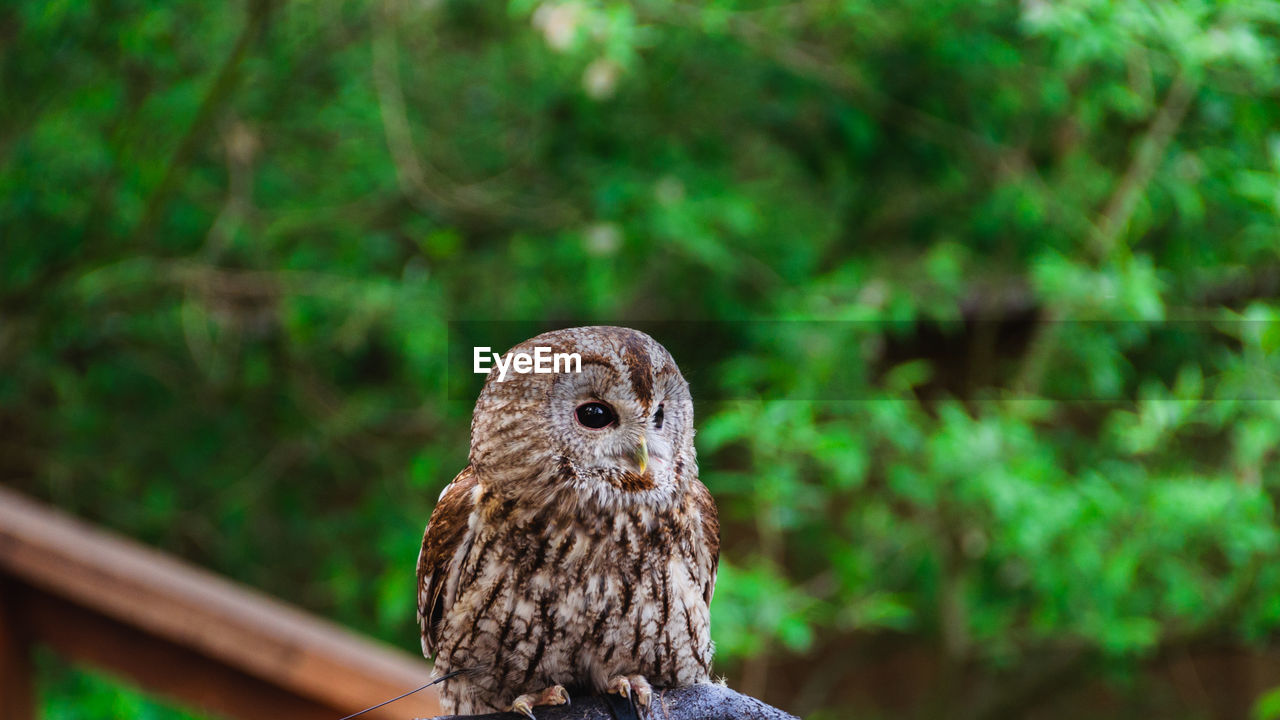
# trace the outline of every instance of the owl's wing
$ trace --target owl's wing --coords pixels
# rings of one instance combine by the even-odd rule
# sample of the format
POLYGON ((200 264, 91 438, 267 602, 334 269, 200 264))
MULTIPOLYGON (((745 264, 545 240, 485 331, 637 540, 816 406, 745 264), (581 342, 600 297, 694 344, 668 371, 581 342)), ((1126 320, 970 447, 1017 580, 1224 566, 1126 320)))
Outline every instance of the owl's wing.
POLYGON ((445 614, 446 591, 451 563, 465 535, 473 507, 472 492, 477 482, 472 468, 468 465, 442 492, 425 531, 417 567, 418 589, 418 618, 422 633, 423 653, 428 657, 434 656, 438 644, 439 623, 445 614))
POLYGON ((697 510, 705 544, 705 553, 700 559, 705 564, 704 573, 704 599, 709 607, 713 596, 720 549, 720 529, 717 509, 713 496, 702 482, 694 481, 692 495, 693 507, 697 510))

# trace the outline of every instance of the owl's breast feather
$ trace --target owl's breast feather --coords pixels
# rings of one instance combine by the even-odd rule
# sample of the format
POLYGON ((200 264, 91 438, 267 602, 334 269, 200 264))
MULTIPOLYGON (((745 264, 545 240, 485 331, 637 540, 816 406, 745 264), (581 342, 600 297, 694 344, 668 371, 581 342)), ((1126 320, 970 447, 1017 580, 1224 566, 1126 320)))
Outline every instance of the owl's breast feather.
POLYGON ((556 514, 546 508, 526 512, 499 504, 495 508, 475 508, 482 521, 471 523, 453 564, 452 601, 441 628, 437 671, 466 667, 479 668, 464 682, 451 681, 462 695, 472 695, 496 709, 515 694, 534 691, 555 683, 604 691, 608 678, 621 674, 643 674, 657 686, 679 686, 710 679, 711 652, 707 587, 714 581, 714 557, 708 558, 708 544, 695 514, 679 511, 661 512, 641 507, 601 517, 556 514))

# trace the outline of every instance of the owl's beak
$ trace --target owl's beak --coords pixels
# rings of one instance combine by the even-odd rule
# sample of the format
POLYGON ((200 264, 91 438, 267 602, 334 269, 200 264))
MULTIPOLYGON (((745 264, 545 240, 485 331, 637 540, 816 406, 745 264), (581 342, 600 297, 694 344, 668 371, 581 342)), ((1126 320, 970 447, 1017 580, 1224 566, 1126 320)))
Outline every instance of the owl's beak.
POLYGON ((646 471, 649 459, 647 447, 647 442, 646 437, 642 436, 637 447, 633 452, 631 458, 634 462, 638 470, 638 475, 643 475, 646 471))

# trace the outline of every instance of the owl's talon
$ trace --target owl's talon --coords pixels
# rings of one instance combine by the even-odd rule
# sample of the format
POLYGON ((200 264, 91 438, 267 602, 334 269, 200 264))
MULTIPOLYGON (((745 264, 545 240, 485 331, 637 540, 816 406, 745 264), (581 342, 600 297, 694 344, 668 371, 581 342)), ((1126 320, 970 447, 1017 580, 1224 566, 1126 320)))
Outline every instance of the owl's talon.
POLYGON ((606 690, 608 693, 620 695, 622 697, 629 700, 631 696, 631 684, 629 680, 626 676, 616 676, 609 681, 606 690))
POLYGON ((643 675, 630 676, 630 683, 634 693, 636 704, 643 708, 648 708, 650 704, 653 692, 652 686, 643 675))
POLYGON ((570 705, 571 703, 569 695, 566 689, 561 685, 557 684, 546 689, 539 694, 537 705, 570 705))
POLYGON ((509 711, 521 714, 532 720, 537 720, 532 711, 532 707, 526 699, 529 695, 521 695, 512 705, 509 711))
POLYGON ((653 689, 651 685, 643 675, 632 675, 628 676, 620 675, 609 680, 606 687, 606 691, 612 694, 616 694, 631 701, 633 706, 647 710, 650 705, 653 693, 653 689))
POLYGON ((532 708, 538 706, 544 706, 567 705, 571 703, 567 690, 561 685, 557 684, 547 688, 537 693, 526 693, 519 696, 514 700, 508 710, 523 715, 531 720, 537 720, 533 713, 532 708))

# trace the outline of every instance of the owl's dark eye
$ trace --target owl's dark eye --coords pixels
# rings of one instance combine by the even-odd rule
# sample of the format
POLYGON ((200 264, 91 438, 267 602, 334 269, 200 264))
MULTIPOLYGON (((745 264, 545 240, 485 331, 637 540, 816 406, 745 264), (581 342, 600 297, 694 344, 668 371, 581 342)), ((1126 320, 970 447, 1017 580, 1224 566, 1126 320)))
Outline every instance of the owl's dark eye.
POLYGON ((660 404, 655 413, 653 418, 654 424, 657 429, 661 429, 663 427, 664 415, 664 406, 660 404))
POLYGON ((578 421, 584 426, 591 429, 602 429, 614 423, 617 418, 616 413, 608 406, 599 402, 589 402, 577 407, 575 413, 578 421))

